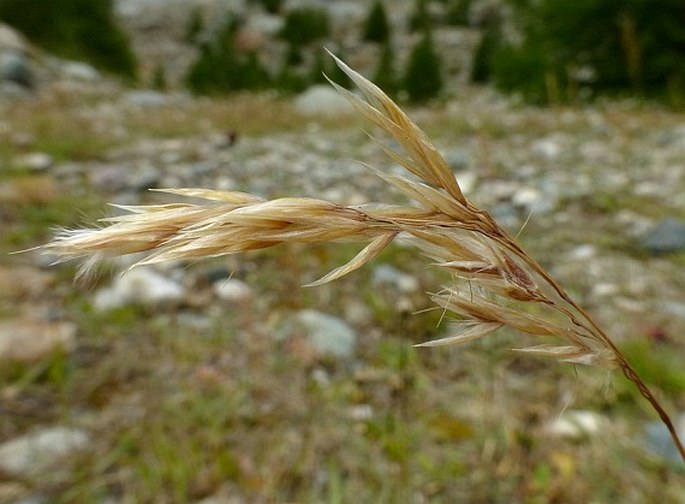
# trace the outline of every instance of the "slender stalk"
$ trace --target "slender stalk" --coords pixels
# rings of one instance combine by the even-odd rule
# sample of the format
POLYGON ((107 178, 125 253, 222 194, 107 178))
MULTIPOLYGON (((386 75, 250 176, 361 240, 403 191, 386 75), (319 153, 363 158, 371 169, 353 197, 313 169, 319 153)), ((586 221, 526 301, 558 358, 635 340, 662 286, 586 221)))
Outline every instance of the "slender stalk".
POLYGON ((551 286, 561 299, 571 306, 590 324, 592 332, 600 337, 605 344, 612 350, 625 377, 634 384, 640 393, 650 404, 666 427, 682 459, 685 463, 685 448, 675 427, 669 415, 651 390, 635 370, 617 346, 585 309, 574 301, 567 293, 536 261, 517 246, 516 249, 524 260, 551 286))

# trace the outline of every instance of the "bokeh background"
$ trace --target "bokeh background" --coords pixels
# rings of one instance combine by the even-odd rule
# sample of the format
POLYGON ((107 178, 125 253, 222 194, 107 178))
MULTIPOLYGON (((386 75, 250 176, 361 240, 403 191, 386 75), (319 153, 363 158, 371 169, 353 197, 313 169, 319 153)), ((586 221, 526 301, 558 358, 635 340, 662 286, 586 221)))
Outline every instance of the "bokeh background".
POLYGON ((330 49, 393 96, 438 145, 469 198, 492 213, 589 310, 616 341, 680 426, 685 408, 685 6, 681 0, 328 0, 0 0, 0 502, 399 503, 606 503, 685 502, 684 468, 663 428, 637 390, 618 373, 538 360, 510 351, 527 343, 522 335, 504 332, 459 348, 416 349, 415 343, 449 334, 449 322, 427 297, 451 280, 409 247, 394 245, 369 266, 325 287, 301 288, 356 254, 352 245, 286 246, 244 256, 140 268, 120 276, 130 261, 101 266, 96 275, 74 284, 77 265, 60 264, 31 248, 51 240, 56 228, 85 226, 121 210, 106 206, 171 201, 148 188, 201 187, 247 191, 265 197, 308 195, 350 205, 372 201, 407 203, 357 161, 392 172, 400 170, 364 132, 368 129, 326 83, 323 73, 344 86, 350 85, 323 50, 330 49))

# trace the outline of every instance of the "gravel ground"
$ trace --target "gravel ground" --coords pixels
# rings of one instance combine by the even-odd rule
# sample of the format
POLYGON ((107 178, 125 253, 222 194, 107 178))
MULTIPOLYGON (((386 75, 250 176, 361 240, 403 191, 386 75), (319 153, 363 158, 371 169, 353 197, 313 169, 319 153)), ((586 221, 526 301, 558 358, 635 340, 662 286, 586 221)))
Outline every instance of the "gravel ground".
MULTIPOLYGON (((366 503, 380 497, 388 502, 613 502, 647 502, 657 489, 663 502, 682 502, 682 473, 642 448, 641 433, 650 419, 638 397, 623 382, 603 387, 607 374, 571 370, 509 355, 516 337, 506 334, 465 350, 416 353, 410 344, 441 333, 434 320, 410 314, 430 306, 424 294, 444 280, 401 246, 352 277, 317 290, 299 289, 355 252, 349 247, 294 248, 203 264, 170 264, 126 284, 107 274, 85 286, 72 285, 73 267, 50 267, 38 253, 7 256, 1 268, 0 358, 9 363, 0 375, 0 459, 13 461, 0 468, 0 500, 27 497, 48 501, 178 502, 212 497, 217 502, 347 501, 354 494, 366 503), (586 428, 552 427, 568 408, 585 411, 586 428), (216 462, 222 449, 232 454, 219 469, 204 459, 191 462, 194 442, 216 462), (323 325, 323 337, 339 330, 351 345, 331 347, 310 332, 323 325), (205 470, 180 469, 160 455, 161 447, 205 470), (46 479, 35 475, 66 456, 75 460, 46 479), (40 445, 38 460, 11 450, 40 445), (205 434, 207 418, 216 419, 219 434, 205 434), (229 414, 209 397, 228 402, 229 414)), ((685 241, 675 225, 671 250, 650 246, 654 231, 667 220, 685 221, 685 116, 648 103, 609 102, 581 108, 535 109, 485 90, 464 89, 458 98, 409 112, 443 151, 468 196, 518 234, 525 247, 592 312, 616 340, 634 350, 638 363, 674 413, 684 408, 685 278, 682 272, 685 241)), ((348 204, 402 201, 358 161, 399 173, 353 119, 308 117, 281 100, 238 97, 213 102, 180 95, 133 94, 109 84, 96 88, 60 84, 31 99, 4 101, 0 131, 4 166, 0 187, 0 211, 5 227, 4 252, 49 240, 51 226, 79 224, 103 216, 102 201, 130 204, 170 198, 145 190, 152 187, 205 187, 253 192, 262 196, 308 195, 348 204)))

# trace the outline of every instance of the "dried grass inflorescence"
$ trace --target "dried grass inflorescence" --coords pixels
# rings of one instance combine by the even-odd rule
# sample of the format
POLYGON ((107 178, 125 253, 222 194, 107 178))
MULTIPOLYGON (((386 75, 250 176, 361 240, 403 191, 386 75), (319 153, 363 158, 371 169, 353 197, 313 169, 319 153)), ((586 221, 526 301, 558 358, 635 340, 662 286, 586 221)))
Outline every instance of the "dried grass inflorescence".
POLYGON ((102 258, 141 252, 149 252, 137 265, 174 260, 194 260, 264 248, 287 242, 311 243, 337 241, 354 241, 368 243, 353 259, 309 285, 319 285, 340 278, 370 261, 396 238, 407 240, 420 249, 438 267, 452 271, 453 282, 432 296, 437 305, 456 315, 451 336, 422 343, 422 347, 463 343, 486 336, 505 326, 536 337, 540 343, 517 350, 572 363, 620 368, 653 406, 669 430, 684 460, 685 452, 670 419, 658 401, 608 336, 542 267, 522 249, 511 235, 497 224, 490 214, 476 206, 465 197, 447 163, 427 137, 383 91, 333 56, 338 64, 363 93, 358 96, 332 82, 334 87, 347 98, 361 115, 394 138, 405 151, 400 153, 381 143, 384 152, 414 176, 404 177, 369 169, 413 199, 419 207, 380 205, 344 206, 313 198, 285 198, 266 200, 246 193, 203 189, 163 189, 167 194, 204 199, 203 204, 183 203, 118 207, 130 213, 104 220, 106 227, 62 231, 53 242, 42 247, 62 260, 77 258, 86 259, 81 274, 102 258))

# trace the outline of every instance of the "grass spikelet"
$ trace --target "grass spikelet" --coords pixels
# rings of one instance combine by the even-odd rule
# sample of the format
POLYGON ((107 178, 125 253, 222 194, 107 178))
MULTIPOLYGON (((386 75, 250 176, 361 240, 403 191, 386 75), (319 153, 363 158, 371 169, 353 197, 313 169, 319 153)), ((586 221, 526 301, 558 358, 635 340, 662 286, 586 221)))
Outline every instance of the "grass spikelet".
POLYGON ((653 407, 667 427, 684 461, 685 451, 671 420, 657 399, 613 342, 584 309, 485 211, 477 207, 464 196, 455 177, 438 151, 426 136, 384 92, 335 57, 330 55, 363 93, 360 97, 332 83, 365 118, 394 138, 403 149, 402 154, 384 146, 386 153, 420 180, 382 173, 374 168, 368 168, 418 203, 418 208, 385 205, 345 206, 314 198, 281 198, 268 201, 246 193, 203 189, 161 189, 169 194, 202 199, 201 203, 182 202, 162 205, 118 206, 128 214, 104 219, 100 228, 64 231, 42 248, 60 260, 83 259, 83 272, 101 258, 141 252, 149 254, 137 264, 148 264, 174 260, 195 260, 269 247, 286 242, 312 243, 337 241, 358 242, 365 245, 353 259, 309 285, 318 286, 346 275, 370 261, 396 238, 407 240, 427 256, 434 265, 452 273, 454 281, 432 297, 435 303, 456 316, 454 334, 419 346, 440 346, 464 343, 487 336, 504 326, 535 337, 541 342, 517 351, 565 362, 621 369, 653 407))

